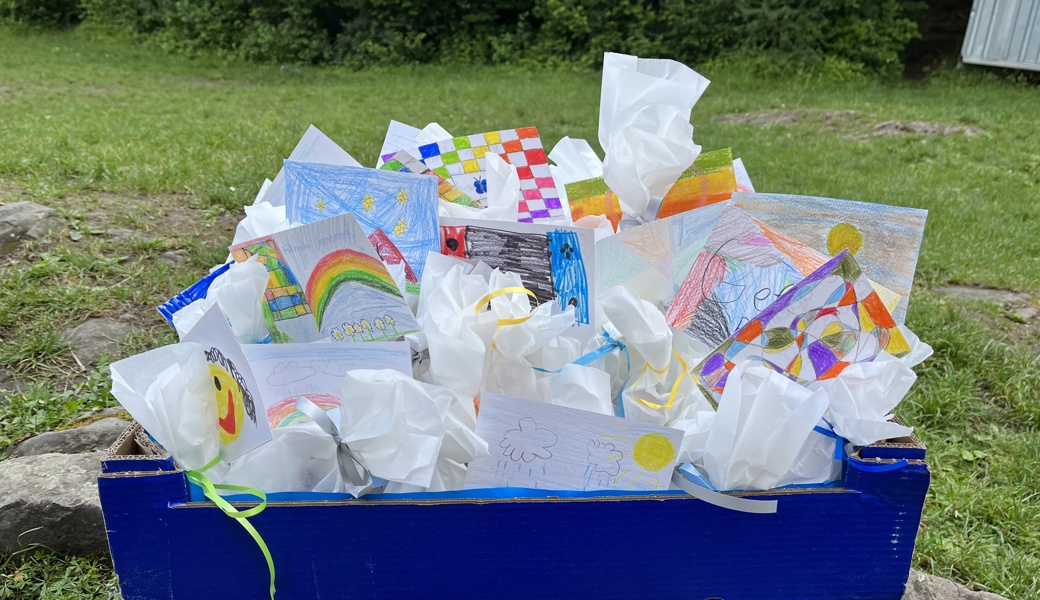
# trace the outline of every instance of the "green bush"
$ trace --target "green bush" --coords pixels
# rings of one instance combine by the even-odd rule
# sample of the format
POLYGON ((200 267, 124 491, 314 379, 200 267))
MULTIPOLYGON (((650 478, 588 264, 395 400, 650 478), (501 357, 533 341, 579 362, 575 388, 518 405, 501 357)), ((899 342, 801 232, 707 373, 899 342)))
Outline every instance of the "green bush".
MULTIPOLYGON (((213 51, 248 60, 308 63, 343 63, 354 66, 448 62, 556 64, 571 63, 586 67, 598 66, 605 50, 668 57, 697 64, 727 53, 774 53, 805 63, 828 61, 855 70, 884 73, 898 72, 903 47, 918 34, 916 23, 909 17, 922 3, 909 0, 531 0, 428 2, 413 0, 125 0, 79 0, 89 21, 150 37, 169 50, 189 53, 213 51)), ((57 3, 77 0, 44 0, 57 3)))
POLYGON ((52 28, 72 26, 80 22, 80 2, 76 0, 0 0, 0 22, 12 22, 26 25, 52 28))

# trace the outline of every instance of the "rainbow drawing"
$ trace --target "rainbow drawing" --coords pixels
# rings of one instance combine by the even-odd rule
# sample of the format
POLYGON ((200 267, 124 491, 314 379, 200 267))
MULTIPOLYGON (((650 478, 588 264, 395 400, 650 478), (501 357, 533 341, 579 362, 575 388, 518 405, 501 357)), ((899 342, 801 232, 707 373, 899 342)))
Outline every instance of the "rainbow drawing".
POLYGON ((306 286, 306 296, 310 301, 318 328, 321 329, 323 316, 336 290, 347 283, 357 283, 385 293, 397 298, 403 298, 393 279, 381 261, 377 258, 360 251, 349 249, 339 249, 328 254, 320 259, 311 273, 306 286))
MULTIPOLYGON (((265 409, 271 429, 294 425, 310 419, 305 414, 296 409, 295 405, 297 396, 290 396, 265 409)), ((301 394, 316 405, 326 411, 341 408, 340 399, 326 394, 301 394)))

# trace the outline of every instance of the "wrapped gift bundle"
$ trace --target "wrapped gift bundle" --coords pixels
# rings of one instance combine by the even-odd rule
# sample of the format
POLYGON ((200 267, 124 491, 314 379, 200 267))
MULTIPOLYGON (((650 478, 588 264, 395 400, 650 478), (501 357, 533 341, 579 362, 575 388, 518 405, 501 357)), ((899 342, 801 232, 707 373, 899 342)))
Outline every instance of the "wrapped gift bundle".
POLYGON ((912 369, 932 351, 903 325, 927 212, 866 202, 756 193, 744 165, 729 148, 704 151, 695 142, 690 112, 710 82, 677 62, 606 54, 598 129, 603 160, 585 140, 565 137, 547 153, 536 124, 455 136, 433 122, 422 130, 392 121, 374 167, 365 167, 313 125, 250 207, 230 243, 228 261, 159 307, 181 341, 112 364, 113 394, 138 422, 111 450, 100 490, 124 598, 277 597, 543 597, 900 598, 929 476, 922 446, 892 414, 917 378, 912 369), (844 562, 857 559, 878 564, 848 573, 844 562), (221 575, 199 573, 220 553, 221 575), (220 552, 192 552, 193 538, 220 552))

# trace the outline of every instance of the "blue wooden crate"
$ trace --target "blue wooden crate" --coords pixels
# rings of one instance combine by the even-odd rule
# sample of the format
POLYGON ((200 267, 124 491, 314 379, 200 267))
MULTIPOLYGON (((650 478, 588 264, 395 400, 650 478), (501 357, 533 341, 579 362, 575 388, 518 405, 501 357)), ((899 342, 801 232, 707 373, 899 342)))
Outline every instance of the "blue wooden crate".
MULTIPOLYGON (((268 508, 251 520, 267 542, 277 567, 277 598, 287 600, 368 598, 535 599, 562 598, 663 598, 741 600, 899 600, 903 594, 930 475, 921 443, 908 439, 855 451, 846 458, 840 487, 788 489, 742 495, 747 498, 778 500, 776 514, 752 514, 726 510, 680 492, 569 494, 527 491, 511 497, 464 493, 369 497, 357 500, 269 502, 268 508)), ((125 435, 110 452, 98 483, 113 559, 124 600, 254 600, 268 597, 268 570, 259 549, 242 528, 210 502, 191 502, 186 478, 168 456, 150 449, 141 436, 125 435)))

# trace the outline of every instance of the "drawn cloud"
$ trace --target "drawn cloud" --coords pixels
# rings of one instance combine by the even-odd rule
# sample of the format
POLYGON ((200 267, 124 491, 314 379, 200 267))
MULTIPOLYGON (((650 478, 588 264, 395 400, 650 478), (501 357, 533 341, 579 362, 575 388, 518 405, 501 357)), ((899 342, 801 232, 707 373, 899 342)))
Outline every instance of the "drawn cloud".
POLYGON ((624 454, 619 450, 617 450, 614 444, 593 439, 588 442, 587 449, 589 456, 588 461, 590 465, 594 467, 594 472, 604 473, 611 476, 616 476, 620 471, 621 466, 620 461, 624 458, 624 454))
POLYGON ((552 452, 548 449, 556 444, 558 438, 556 434, 549 429, 539 428, 533 418, 521 418, 518 424, 519 428, 506 431, 504 438, 498 445, 504 449, 503 455, 514 461, 531 462, 538 458, 547 459, 552 457, 552 452))
POLYGON ((284 386, 302 381, 316 374, 317 370, 311 367, 300 365, 294 361, 280 363, 276 366, 268 377, 267 382, 273 386, 284 386))

